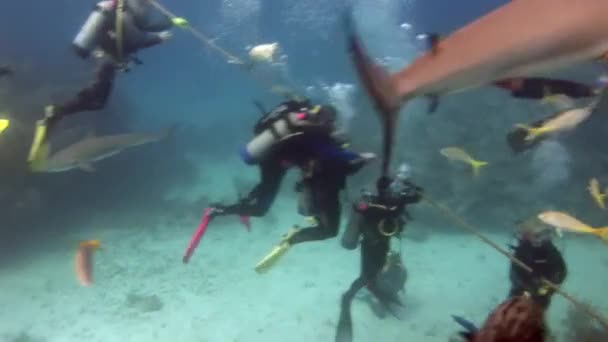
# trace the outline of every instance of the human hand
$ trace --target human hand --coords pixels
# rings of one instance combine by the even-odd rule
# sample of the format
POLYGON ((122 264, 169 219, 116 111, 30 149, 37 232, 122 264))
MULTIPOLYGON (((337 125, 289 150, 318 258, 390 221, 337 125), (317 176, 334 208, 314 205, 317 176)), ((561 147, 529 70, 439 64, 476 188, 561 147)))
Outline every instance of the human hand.
POLYGON ((377 158, 376 154, 369 152, 363 152, 365 153, 361 153, 360 155, 364 162, 365 161, 369 161, 373 160, 377 158))

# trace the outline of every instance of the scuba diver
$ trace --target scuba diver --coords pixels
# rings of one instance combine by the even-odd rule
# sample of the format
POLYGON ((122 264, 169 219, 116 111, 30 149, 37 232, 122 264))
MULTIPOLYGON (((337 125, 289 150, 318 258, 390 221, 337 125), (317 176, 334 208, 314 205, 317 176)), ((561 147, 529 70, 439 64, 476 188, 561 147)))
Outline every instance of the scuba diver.
POLYGON ((542 279, 545 279, 557 285, 562 284, 567 275, 567 269, 566 264, 560 252, 553 243, 551 238, 553 230, 544 225, 538 218, 534 217, 523 222, 519 223, 517 238, 518 242, 517 246, 510 246, 513 250, 514 256, 533 269, 533 273, 529 273, 511 262, 510 271, 511 288, 509 293, 509 297, 519 296, 526 292, 530 293, 532 299, 541 307, 546 310, 550 303, 554 290, 543 283, 542 279))
POLYGON ((46 140, 52 130, 60 120, 67 116, 86 111, 94 111, 103 109, 107 102, 111 92, 117 68, 114 63, 107 62, 100 65, 96 73, 95 79, 90 85, 79 91, 75 97, 62 104, 49 105, 45 107, 45 117, 36 123, 36 129, 33 143, 31 147, 28 159, 30 163, 39 157, 38 153, 40 147, 46 140))
POLYGON ((345 149, 343 140, 337 136, 335 107, 328 105, 312 105, 309 100, 291 100, 284 102, 261 118, 254 127, 255 136, 241 151, 242 158, 248 165, 259 164, 261 180, 246 197, 240 199, 237 203, 229 205, 214 204, 208 214, 212 216, 236 215, 260 217, 266 214, 273 203, 280 187, 281 182, 289 168, 293 166, 300 168, 302 176, 296 188, 300 196, 299 214, 314 218, 316 225, 304 228, 295 227, 288 232, 277 246, 255 268, 258 273, 266 271, 294 244, 331 238, 338 234, 341 214, 340 192, 345 186, 347 177, 355 173, 376 156, 371 153, 356 153, 345 149))
POLYGON ((350 309, 352 300, 358 291, 366 287, 380 303, 384 308, 392 312, 391 304, 402 305, 398 292, 403 290, 407 275, 406 270, 401 261, 401 252, 392 250, 390 241, 396 241, 400 247, 401 242, 399 238, 407 221, 410 217, 406 210, 407 205, 418 203, 421 199, 423 189, 408 180, 408 167, 404 164, 400 169, 394 180, 387 177, 381 177, 377 182, 377 195, 364 191, 361 198, 353 204, 353 210, 347 227, 341 241, 343 247, 350 250, 355 249, 361 242, 361 269, 359 277, 354 280, 347 291, 342 295, 340 315, 335 340, 339 342, 352 341, 353 331, 350 309))
POLYGON ((139 59, 133 56, 138 50, 158 44, 172 37, 167 30, 173 26, 187 27, 188 23, 185 19, 177 17, 172 18, 166 17, 155 23, 151 22, 149 10, 149 0, 107 0, 98 3, 74 39, 72 45, 78 56, 86 60, 92 53, 101 60, 94 82, 80 91, 74 98, 61 105, 50 105, 45 108, 45 117, 37 122, 33 142, 29 153, 28 164, 42 156, 39 150, 46 140, 49 133, 63 117, 86 111, 96 111, 104 108, 110 95, 117 69, 124 72, 129 71, 129 61, 141 64, 139 59))
POLYGON ((107 56, 128 72, 128 63, 142 64, 140 60, 134 56, 138 50, 146 48, 162 43, 171 37, 169 30, 173 25, 183 27, 188 25, 186 20, 178 17, 172 18, 165 16, 157 22, 152 22, 151 17, 149 0, 106 0, 98 3, 72 42, 72 46, 79 57, 86 59, 92 54, 99 58, 107 56))

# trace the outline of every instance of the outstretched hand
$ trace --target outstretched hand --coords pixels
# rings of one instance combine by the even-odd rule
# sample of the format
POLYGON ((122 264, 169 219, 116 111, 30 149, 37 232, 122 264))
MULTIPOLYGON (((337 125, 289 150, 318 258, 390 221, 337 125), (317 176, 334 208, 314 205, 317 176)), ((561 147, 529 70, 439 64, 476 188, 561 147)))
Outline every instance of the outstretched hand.
POLYGON ((363 160, 363 161, 368 162, 366 161, 371 161, 377 158, 376 154, 369 152, 363 152, 365 153, 361 153, 360 155, 363 160))

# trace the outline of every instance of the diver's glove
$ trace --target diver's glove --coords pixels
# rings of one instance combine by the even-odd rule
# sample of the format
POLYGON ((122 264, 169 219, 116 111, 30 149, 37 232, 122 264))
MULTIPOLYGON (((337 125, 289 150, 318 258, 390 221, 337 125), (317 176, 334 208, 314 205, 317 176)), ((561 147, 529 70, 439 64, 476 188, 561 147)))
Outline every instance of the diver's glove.
POLYGON ((189 22, 184 18, 180 17, 173 17, 171 20, 171 21, 173 25, 181 28, 185 28, 189 26, 189 22))
POLYGON ((424 189, 410 181, 406 180, 402 182, 403 189, 402 187, 402 194, 405 200, 408 204, 417 203, 421 200, 424 193, 424 189))

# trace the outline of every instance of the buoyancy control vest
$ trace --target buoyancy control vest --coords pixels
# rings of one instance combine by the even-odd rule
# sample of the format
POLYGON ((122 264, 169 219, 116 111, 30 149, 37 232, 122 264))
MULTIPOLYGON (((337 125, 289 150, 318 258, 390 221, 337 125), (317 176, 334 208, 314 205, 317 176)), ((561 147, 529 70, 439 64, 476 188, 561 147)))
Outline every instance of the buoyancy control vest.
POLYGON ((282 103, 274 109, 260 118, 254 127, 254 138, 247 143, 241 150, 241 157, 248 164, 255 164, 264 159, 272 149, 279 143, 293 137, 311 132, 331 134, 335 128, 334 125, 336 114, 332 106, 313 106, 307 101, 288 101, 282 103))

